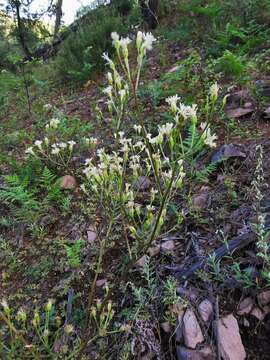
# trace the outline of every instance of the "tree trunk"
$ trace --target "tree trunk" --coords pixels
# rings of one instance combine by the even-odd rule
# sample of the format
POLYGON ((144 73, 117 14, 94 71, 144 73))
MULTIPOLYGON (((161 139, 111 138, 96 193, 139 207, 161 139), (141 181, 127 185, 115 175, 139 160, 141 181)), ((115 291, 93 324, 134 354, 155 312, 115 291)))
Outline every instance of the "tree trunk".
POLYGON ((15 0, 13 3, 15 9, 16 19, 18 31, 19 39, 24 53, 27 58, 30 59, 32 58, 31 53, 28 47, 26 42, 25 37, 24 25, 20 15, 20 8, 21 4, 20 1, 15 0))
POLYGON ((140 5, 141 9, 142 15, 147 24, 150 29, 154 29, 157 27, 158 23, 157 15, 159 3, 159 0, 139 0, 140 5))
POLYGON ((55 40, 58 34, 60 28, 62 16, 63 14, 62 12, 62 8, 63 0, 57 0, 55 13, 56 15, 55 21, 54 34, 54 40, 55 40))

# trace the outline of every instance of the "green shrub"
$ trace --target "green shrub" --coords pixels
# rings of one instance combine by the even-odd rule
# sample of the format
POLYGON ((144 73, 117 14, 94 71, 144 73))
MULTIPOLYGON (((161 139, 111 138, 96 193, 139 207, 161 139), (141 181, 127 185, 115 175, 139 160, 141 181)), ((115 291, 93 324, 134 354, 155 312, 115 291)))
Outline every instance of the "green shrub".
POLYGON ((113 11, 107 8, 98 8, 86 16, 81 22, 79 30, 71 34, 63 44, 56 60, 56 66, 58 70, 58 74, 65 79, 72 79, 82 81, 89 79, 91 73, 99 70, 103 68, 103 63, 101 60, 102 53, 106 50, 110 52, 111 50, 111 32, 116 31, 122 34, 126 33, 126 28, 120 15, 113 11))
POLYGON ((216 65, 216 70, 223 73, 228 76, 239 77, 245 73, 246 67, 241 57, 234 54, 228 50, 226 50, 222 56, 217 60, 216 65))

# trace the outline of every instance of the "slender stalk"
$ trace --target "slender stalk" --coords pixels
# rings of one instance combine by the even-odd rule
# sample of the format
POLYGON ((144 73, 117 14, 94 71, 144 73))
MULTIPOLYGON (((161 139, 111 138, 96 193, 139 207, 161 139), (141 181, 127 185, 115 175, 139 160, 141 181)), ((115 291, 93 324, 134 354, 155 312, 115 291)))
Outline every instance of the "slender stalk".
POLYGON ((34 358, 34 359, 39 360, 41 359, 41 357, 34 345, 28 343, 22 334, 18 331, 7 317, 1 312, 0 313, 0 320, 4 321, 9 328, 11 332, 12 332, 21 340, 24 345, 26 349, 30 351, 34 358))

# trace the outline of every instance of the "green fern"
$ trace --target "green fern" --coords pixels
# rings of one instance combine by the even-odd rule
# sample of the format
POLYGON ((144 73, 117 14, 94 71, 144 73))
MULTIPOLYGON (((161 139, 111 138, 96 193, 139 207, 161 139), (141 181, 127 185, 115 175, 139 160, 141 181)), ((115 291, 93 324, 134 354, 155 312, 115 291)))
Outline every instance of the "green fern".
POLYGON ((38 202, 35 200, 34 193, 27 190, 28 181, 25 178, 22 182, 17 175, 8 175, 4 177, 6 186, 0 190, 0 200, 7 204, 16 204, 24 207, 28 209, 38 209, 38 202))
POLYGON ((70 267, 75 268, 79 267, 81 262, 81 248, 84 242, 82 241, 84 240, 79 239, 72 245, 63 245, 65 246, 66 254, 68 259, 68 263, 70 267))
POLYGON ((183 142, 187 155, 188 153, 189 158, 193 158, 194 155, 200 152, 203 148, 203 142, 201 138, 201 136, 196 127, 196 124, 191 124, 187 131, 187 135, 184 141, 183 142))
POLYGON ((28 181, 25 177, 22 181, 17 175, 8 175, 4 177, 5 182, 5 186, 0 189, 0 199, 3 203, 9 207, 11 211, 14 215, 16 221, 29 223, 34 222, 36 218, 40 208, 39 203, 35 197, 35 191, 34 189, 31 191, 27 189, 28 185, 28 181))
POLYGON ((41 175, 39 183, 41 184, 39 185, 45 189, 49 190, 53 183, 55 183, 56 179, 56 176, 46 167, 45 167, 41 175))
POLYGON ((211 163, 204 168, 200 170, 194 172, 194 178, 199 181, 206 181, 209 177, 211 175, 217 170, 217 167, 219 162, 213 162, 215 163, 211 163))

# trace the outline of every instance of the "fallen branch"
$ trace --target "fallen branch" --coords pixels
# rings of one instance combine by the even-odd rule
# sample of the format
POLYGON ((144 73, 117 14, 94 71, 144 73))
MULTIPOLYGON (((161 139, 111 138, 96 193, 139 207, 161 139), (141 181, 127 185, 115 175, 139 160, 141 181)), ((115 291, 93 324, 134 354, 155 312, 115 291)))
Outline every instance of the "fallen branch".
POLYGON ((209 263, 209 258, 214 256, 215 260, 219 260, 225 256, 232 253, 237 250, 239 250, 245 247, 256 240, 257 236, 254 232, 250 231, 248 233, 238 236, 231 240, 226 244, 214 251, 211 255, 204 259, 198 261, 194 264, 188 268, 173 268, 179 281, 184 281, 191 277, 195 272, 201 269, 209 263))

